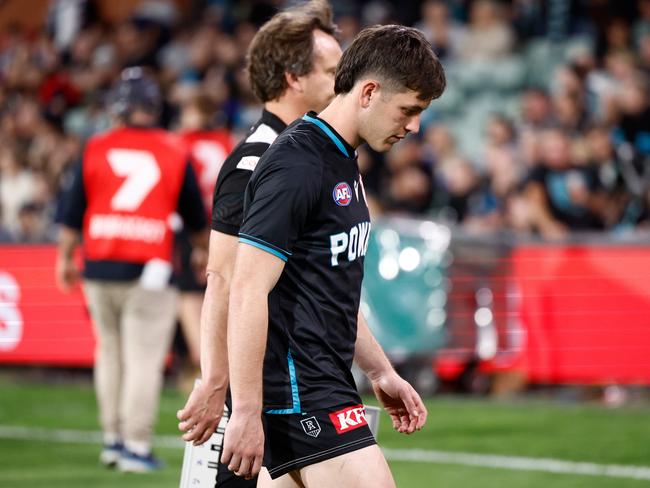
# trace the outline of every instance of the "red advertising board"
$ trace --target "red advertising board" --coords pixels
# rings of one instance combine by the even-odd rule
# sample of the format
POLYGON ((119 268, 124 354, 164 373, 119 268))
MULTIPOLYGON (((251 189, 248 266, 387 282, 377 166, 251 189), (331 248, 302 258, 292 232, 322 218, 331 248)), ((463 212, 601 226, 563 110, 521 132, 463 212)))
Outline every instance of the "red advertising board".
MULTIPOLYGON (((495 298, 494 317, 499 341, 496 357, 482 361, 482 371, 520 370, 531 383, 597 383, 650 384, 650 247, 621 246, 590 244, 586 245, 517 245, 491 273, 480 277, 478 286, 491 288, 495 298)), ((91 325, 80 289, 67 295, 57 291, 54 280, 55 246, 2 246, 0 250, 0 363, 89 366, 93 364, 94 339, 91 325)), ((451 344, 438 355, 437 371, 446 378, 459 374, 473 349, 469 343, 462 346, 451 344)), ((448 324, 450 337, 457 332, 459 337, 475 337, 473 314, 450 309, 448 314, 459 319, 448 324)), ((458 288, 450 292, 449 303, 457 303, 458 288)), ((467 281, 477 274, 473 272, 461 277, 467 281)))
POLYGON ((512 258, 513 281, 516 285, 520 298, 520 309, 511 311, 520 316, 526 335, 521 364, 529 380, 538 383, 633 383, 650 384, 650 247, 581 245, 577 246, 524 246, 515 249, 512 258))
POLYGON ((92 328, 80 288, 69 294, 60 293, 56 287, 54 275, 56 252, 55 246, 4 246, 0 246, 0 363, 25 364, 40 364, 68 366, 93 366, 94 339, 92 328))
POLYGON ((455 380, 469 365, 478 360, 479 371, 486 373, 505 371, 519 371, 532 384, 650 384, 650 247, 605 244, 559 245, 518 245, 507 254, 497 259, 499 263, 478 279, 467 274, 463 263, 456 263, 463 271, 450 294, 450 344, 438 352, 434 367, 442 379, 455 380), (473 281, 475 287, 489 288, 494 296, 493 322, 497 343, 492 357, 479 357, 477 346, 480 327, 475 321, 474 310, 468 310, 468 281, 473 281))

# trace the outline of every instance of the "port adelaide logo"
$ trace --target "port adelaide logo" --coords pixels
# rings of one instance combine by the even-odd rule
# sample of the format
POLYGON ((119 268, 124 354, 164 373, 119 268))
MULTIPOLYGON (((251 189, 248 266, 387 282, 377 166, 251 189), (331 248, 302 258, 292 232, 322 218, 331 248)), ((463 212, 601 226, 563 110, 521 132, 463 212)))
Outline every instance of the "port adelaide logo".
POLYGON ((333 194, 333 198, 336 204, 340 206, 348 206, 352 199, 352 194, 351 187, 345 182, 340 182, 334 187, 333 194))
POLYGON ((320 434, 321 428, 316 418, 313 416, 308 418, 301 421, 303 429, 306 434, 315 438, 320 434))

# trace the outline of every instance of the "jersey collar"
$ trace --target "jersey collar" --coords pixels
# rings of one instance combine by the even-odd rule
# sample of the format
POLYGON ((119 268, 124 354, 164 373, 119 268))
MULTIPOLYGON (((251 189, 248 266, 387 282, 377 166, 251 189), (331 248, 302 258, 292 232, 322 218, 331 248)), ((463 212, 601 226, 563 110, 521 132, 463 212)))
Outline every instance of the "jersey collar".
POLYGON ((343 155, 348 158, 352 158, 356 157, 356 152, 328 123, 318 117, 316 113, 312 111, 310 111, 302 117, 302 120, 309 122, 317 126, 336 146, 343 155))
POLYGON ((278 134, 282 133, 286 129, 287 125, 278 117, 274 114, 264 109, 261 118, 261 122, 267 125, 272 129, 278 134))

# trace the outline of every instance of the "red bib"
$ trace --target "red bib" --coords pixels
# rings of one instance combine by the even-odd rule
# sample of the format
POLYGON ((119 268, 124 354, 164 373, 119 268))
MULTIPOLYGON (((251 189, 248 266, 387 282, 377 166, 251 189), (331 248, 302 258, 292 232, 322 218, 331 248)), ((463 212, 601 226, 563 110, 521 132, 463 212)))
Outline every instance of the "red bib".
POLYGON ((225 160, 233 148, 233 143, 232 138, 229 132, 225 130, 207 130, 203 131, 193 131, 182 133, 181 136, 185 142, 192 157, 192 164, 195 171, 208 217, 211 218, 213 194, 219 172, 225 160))
POLYGON ((181 140, 161 129, 123 128, 93 137, 88 143, 84 154, 83 175, 87 201, 83 232, 86 257, 91 260, 109 260, 144 263, 156 257, 171 262, 173 242, 172 223, 178 218, 175 214, 189 156, 181 140))

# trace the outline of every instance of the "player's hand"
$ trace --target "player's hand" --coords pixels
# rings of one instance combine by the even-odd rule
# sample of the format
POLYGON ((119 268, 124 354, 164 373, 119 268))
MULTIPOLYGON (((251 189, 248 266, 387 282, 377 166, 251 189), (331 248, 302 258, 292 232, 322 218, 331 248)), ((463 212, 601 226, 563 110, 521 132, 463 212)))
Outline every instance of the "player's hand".
POLYGON ((249 479, 255 477, 260 471, 262 465, 264 449, 264 434, 260 414, 253 415, 243 414, 234 410, 231 415, 225 433, 224 446, 221 458, 221 462, 237 475, 249 479))
POLYGON ((375 395, 388 414, 390 415, 394 429, 401 433, 410 434, 423 428, 427 418, 427 411, 420 396, 411 385, 399 376, 396 372, 393 371, 372 381, 372 385, 375 395))
POLYGON ((177 412, 177 417, 180 421, 178 425, 179 430, 184 433, 182 437, 186 442, 192 442, 196 445, 200 445, 206 442, 216 430, 222 416, 224 409, 224 404, 227 387, 210 385, 206 382, 202 382, 196 385, 190 394, 185 406, 177 412))
POLYGON ((71 291, 79 280, 79 271, 72 258, 63 257, 59 257, 56 262, 56 267, 55 271, 56 283, 59 290, 66 293, 71 291))

